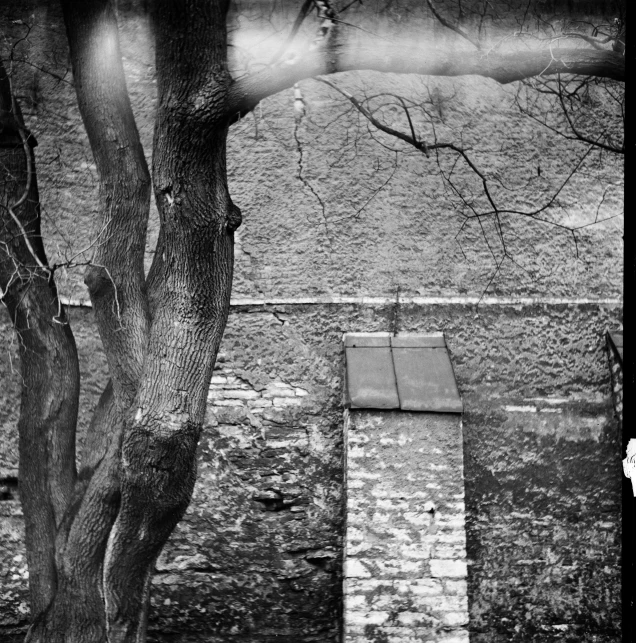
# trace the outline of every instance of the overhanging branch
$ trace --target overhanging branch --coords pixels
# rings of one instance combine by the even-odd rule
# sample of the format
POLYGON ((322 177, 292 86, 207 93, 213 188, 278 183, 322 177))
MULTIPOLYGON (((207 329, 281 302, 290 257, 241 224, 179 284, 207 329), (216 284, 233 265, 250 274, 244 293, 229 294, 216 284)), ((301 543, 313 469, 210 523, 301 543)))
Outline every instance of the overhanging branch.
POLYGON ((573 74, 609 78, 620 81, 625 81, 625 57, 618 52, 579 48, 561 48, 505 53, 484 53, 445 51, 423 45, 399 45, 369 40, 355 44, 340 44, 329 51, 320 50, 312 52, 297 60, 284 63, 241 78, 232 84, 228 92, 228 115, 247 113, 263 99, 290 87, 301 80, 331 73, 359 70, 370 70, 388 73, 411 74, 452 77, 456 76, 473 75, 489 78, 504 84, 532 77, 559 74, 573 74))

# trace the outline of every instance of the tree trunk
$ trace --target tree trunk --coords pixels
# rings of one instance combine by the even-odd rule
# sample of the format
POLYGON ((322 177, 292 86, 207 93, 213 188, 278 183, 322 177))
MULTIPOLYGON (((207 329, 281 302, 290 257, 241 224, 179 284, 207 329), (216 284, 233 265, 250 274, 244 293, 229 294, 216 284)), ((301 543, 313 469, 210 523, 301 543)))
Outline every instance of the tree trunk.
POLYGON ((161 227, 161 241, 148 283, 153 315, 144 368, 132 415, 127 418, 122 449, 122 505, 110 539, 106 559, 105 581, 108 618, 114 640, 142 640, 148 584, 156 557, 188 505, 196 476, 196 449, 204 417, 209 381, 229 311, 233 258, 233 234, 241 216, 231 202, 227 186, 225 154, 227 127, 224 105, 230 78, 226 70, 225 5, 203 1, 184 3, 159 2, 154 17, 158 46, 157 63, 159 102, 154 145, 153 180, 161 227))
POLYGON ((0 135, 0 149, 2 176, 0 203, 2 240, 0 244, 0 287, 19 341, 22 388, 20 416, 18 424, 20 459, 20 495, 24 512, 32 614, 43 615, 60 590, 60 576, 56 556, 56 539, 72 499, 76 479, 75 458, 75 437, 79 392, 79 367, 74 339, 58 300, 52 273, 48 267, 40 235, 40 210, 33 149, 35 140, 26 129, 16 102, 12 96, 10 80, 0 64, 0 112, 3 126, 0 135))
POLYGON ((79 103, 99 172, 102 227, 109 230, 96 262, 86 276, 112 379, 102 397, 91 426, 73 499, 57 532, 56 555, 57 587, 51 603, 37 618, 28 638, 33 642, 145 641, 150 579, 157 556, 190 502, 196 474, 196 450, 204 417, 209 381, 229 311, 233 258, 233 233, 240 223, 240 213, 229 197, 226 174, 227 92, 230 80, 226 67, 226 2, 158 3, 154 18, 159 43, 157 65, 159 93, 153 172, 161 229, 159 246, 147 285, 141 270, 148 213, 147 172, 126 92, 117 39, 115 18, 108 2, 100 0, 79 3, 68 0, 63 3, 79 103))

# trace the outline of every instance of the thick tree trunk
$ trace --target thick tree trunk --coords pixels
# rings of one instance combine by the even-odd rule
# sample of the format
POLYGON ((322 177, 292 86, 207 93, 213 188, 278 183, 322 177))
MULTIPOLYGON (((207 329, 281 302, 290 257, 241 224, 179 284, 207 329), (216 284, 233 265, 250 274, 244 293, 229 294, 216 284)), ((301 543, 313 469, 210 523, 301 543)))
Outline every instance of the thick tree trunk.
POLYGON ((116 640, 142 640, 148 585, 156 557, 189 503, 196 475, 196 449, 203 421, 210 377, 228 315, 233 263, 233 231, 238 225, 238 209, 232 205, 227 188, 225 149, 227 127, 224 104, 229 78, 226 70, 225 5, 207 2, 159 3, 154 17, 158 43, 157 63, 159 102, 155 135, 153 178, 161 225, 161 241, 149 281, 153 318, 146 358, 132 417, 127 418, 122 450, 122 505, 107 547, 105 578, 106 602, 111 635, 116 640), (203 90, 209 98, 202 104, 195 103, 203 90))
POLYGON ((196 453, 214 361, 226 323, 232 282, 233 232, 240 223, 240 214, 229 198, 225 166, 227 123, 226 97, 230 79, 226 69, 226 3, 164 3, 157 7, 159 101, 154 156, 154 179, 161 224, 160 243, 147 287, 141 271, 148 211, 148 176, 126 92, 117 43, 116 21, 107 1, 79 2, 63 1, 80 108, 94 152, 100 180, 100 203, 105 242, 100 246, 98 260, 86 276, 112 379, 102 397, 89 432, 79 477, 63 521, 57 527, 55 574, 58 582, 47 608, 41 609, 29 636, 31 642, 145 641, 150 580, 157 556, 188 505, 196 476, 196 453))
POLYGON ((230 79, 226 69, 226 3, 193 2, 189 7, 167 2, 156 9, 155 22, 162 45, 158 59, 160 103, 155 141, 155 186, 161 221, 159 250, 146 287, 142 267, 148 211, 149 177, 127 95, 119 51, 115 17, 108 1, 63 2, 79 103, 99 171, 102 239, 95 262, 86 277, 112 378, 101 399, 89 430, 79 475, 75 471, 74 439, 78 391, 77 359, 71 333, 61 313, 39 238, 37 186, 33 172, 33 156, 12 110, 9 82, 5 75, 2 120, 14 124, 3 129, 3 152, 12 180, 3 183, 3 212, 20 214, 21 224, 6 217, 3 230, 11 234, 12 247, 0 256, 3 294, 22 340, 22 365, 25 384, 20 424, 22 453, 20 478, 25 512, 34 622, 26 639, 33 642, 85 643, 145 640, 150 580, 156 558, 189 503, 196 475, 196 449, 204 416, 209 381, 227 318, 232 277, 233 233, 240 223, 240 214, 229 198, 225 167, 226 99, 230 79))

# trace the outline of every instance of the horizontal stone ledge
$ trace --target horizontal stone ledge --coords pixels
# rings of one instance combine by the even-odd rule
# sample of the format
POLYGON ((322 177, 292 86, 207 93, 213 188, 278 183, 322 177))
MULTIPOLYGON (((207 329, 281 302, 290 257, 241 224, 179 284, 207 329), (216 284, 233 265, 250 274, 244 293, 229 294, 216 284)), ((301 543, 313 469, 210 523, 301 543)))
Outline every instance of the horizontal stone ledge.
MULTIPOLYGON (((551 306, 564 305, 569 306, 592 305, 615 307, 623 307, 623 299, 617 298, 597 299, 593 298, 525 297, 474 297, 440 296, 438 297, 400 297, 399 301, 400 305, 439 305, 522 306, 545 305, 551 306)), ((241 298, 230 299, 230 307, 251 307, 320 305, 354 305, 383 306, 395 304, 395 297, 377 296, 324 295, 315 297, 303 297, 241 298)), ((61 303, 66 306, 92 308, 90 299, 60 297, 61 303)))

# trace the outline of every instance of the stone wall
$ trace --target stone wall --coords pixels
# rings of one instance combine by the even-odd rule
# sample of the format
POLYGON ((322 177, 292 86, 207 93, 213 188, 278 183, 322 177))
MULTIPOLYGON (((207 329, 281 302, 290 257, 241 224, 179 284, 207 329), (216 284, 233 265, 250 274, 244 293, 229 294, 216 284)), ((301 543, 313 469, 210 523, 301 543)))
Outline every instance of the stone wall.
POLYGON ((466 541, 461 416, 456 414, 420 413, 376 410, 362 411, 350 410, 345 421, 346 449, 346 514, 344 616, 344 642, 349 643, 383 642, 400 643, 423 640, 439 643, 468 643, 468 620, 466 541))
MULTIPOLYGON (((444 331, 465 409, 463 418, 469 625, 471 643, 584 641, 610 643, 620 641, 620 441, 612 404, 604 329, 617 327, 622 314, 620 304, 487 304, 438 303, 401 305, 398 328, 405 332, 444 331)), ((338 642, 342 593, 343 480, 343 332, 387 331, 396 322, 393 304, 249 304, 233 305, 210 393, 211 401, 199 458, 199 476, 192 505, 159 560, 152 601, 151 641, 194 640, 263 643, 272 640, 338 642)), ((13 641, 26 622, 27 597, 19 504, 16 496, 1 502, 0 600, 3 604, 0 641, 13 641)), ((83 390, 86 411, 94 403, 105 377, 89 310, 72 310, 87 385, 83 390)), ((10 369, 11 336, 7 328, 1 335, 7 343, 1 354, 6 386, 1 408, 16 409, 17 374, 10 369)), ((17 475, 14 412, 2 426, 3 472, 17 475)))

